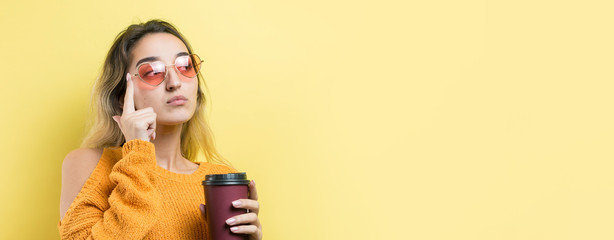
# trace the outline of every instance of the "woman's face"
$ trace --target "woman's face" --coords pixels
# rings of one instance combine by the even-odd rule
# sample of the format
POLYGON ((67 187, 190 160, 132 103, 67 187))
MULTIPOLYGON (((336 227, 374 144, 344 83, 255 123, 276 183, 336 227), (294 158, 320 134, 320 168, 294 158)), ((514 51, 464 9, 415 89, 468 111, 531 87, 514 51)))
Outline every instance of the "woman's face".
POLYGON ((175 63, 175 59, 179 56, 188 54, 188 50, 181 40, 173 35, 166 33, 152 33, 144 36, 137 42, 132 51, 128 70, 132 77, 134 85, 134 102, 136 110, 152 107, 157 116, 157 124, 169 125, 180 124, 186 122, 193 116, 197 103, 197 99, 198 81, 197 77, 189 78, 182 75, 172 66, 167 67, 167 72, 166 79, 157 86, 152 86, 147 84, 138 77, 134 77, 134 74, 138 73, 136 67, 143 62, 149 62, 160 61, 166 65, 170 65, 175 63), (188 99, 183 105, 180 101, 171 103, 169 100, 175 96, 182 96, 188 99))

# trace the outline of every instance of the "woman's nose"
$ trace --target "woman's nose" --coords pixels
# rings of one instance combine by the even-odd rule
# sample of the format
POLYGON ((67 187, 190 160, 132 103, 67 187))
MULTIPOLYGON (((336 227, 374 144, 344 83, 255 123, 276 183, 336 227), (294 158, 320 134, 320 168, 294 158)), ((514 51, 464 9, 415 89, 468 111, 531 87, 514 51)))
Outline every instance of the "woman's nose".
POLYGON ((180 87, 181 85, 181 81, 179 78, 178 74, 174 68, 170 68, 168 72, 168 78, 166 82, 166 87, 168 91, 172 91, 180 87))

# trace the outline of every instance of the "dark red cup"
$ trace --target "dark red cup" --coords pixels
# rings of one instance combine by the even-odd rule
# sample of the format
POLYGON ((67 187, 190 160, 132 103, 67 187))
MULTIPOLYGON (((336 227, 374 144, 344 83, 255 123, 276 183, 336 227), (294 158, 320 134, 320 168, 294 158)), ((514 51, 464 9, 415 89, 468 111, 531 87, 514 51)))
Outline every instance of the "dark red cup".
POLYGON ((243 240, 247 239, 247 235, 243 234, 235 234, 230 231, 230 226, 225 223, 227 219, 237 215, 247 213, 247 209, 236 208, 232 205, 232 201, 248 198, 248 188, 250 180, 247 180, 246 172, 241 173, 219 174, 206 175, 205 180, 201 183, 204 187, 206 212, 208 240, 243 240))

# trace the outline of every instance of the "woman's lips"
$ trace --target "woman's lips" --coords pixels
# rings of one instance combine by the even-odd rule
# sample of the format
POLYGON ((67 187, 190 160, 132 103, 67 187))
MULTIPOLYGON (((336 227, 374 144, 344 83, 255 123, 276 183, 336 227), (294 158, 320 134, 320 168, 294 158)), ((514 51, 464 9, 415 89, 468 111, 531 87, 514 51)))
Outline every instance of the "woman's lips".
POLYGON ((188 101, 186 100, 181 99, 177 99, 172 101, 171 101, 167 103, 168 105, 177 106, 183 105, 188 101))
POLYGON ((188 100, 185 96, 181 95, 178 95, 173 97, 167 101, 167 104, 174 106, 184 105, 187 101, 188 100))

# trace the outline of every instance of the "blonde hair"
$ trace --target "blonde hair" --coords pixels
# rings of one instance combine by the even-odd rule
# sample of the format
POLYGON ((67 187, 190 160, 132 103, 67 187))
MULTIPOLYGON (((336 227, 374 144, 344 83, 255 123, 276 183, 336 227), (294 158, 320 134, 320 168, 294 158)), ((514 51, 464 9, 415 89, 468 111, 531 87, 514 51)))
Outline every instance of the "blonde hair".
MULTIPOLYGON (((169 33, 180 39, 185 45, 189 53, 193 53, 191 46, 173 25, 167 22, 155 19, 144 23, 130 25, 127 29, 119 33, 107 55, 100 74, 93 86, 90 105, 91 117, 89 124, 90 130, 83 140, 81 147, 101 149, 107 147, 114 147, 121 146, 125 141, 124 136, 117 124, 111 117, 122 114, 121 103, 126 90, 126 82, 125 78, 129 64, 130 52, 139 39, 150 33, 169 33)), ((197 104, 195 112, 192 118, 183 124, 181 136, 181 152, 183 156, 191 161, 196 162, 196 158, 200 151, 205 155, 206 161, 231 166, 229 162, 222 157, 215 148, 213 134, 206 119, 205 110, 207 99, 203 90, 207 88, 200 71, 197 76, 198 80, 197 104)))

